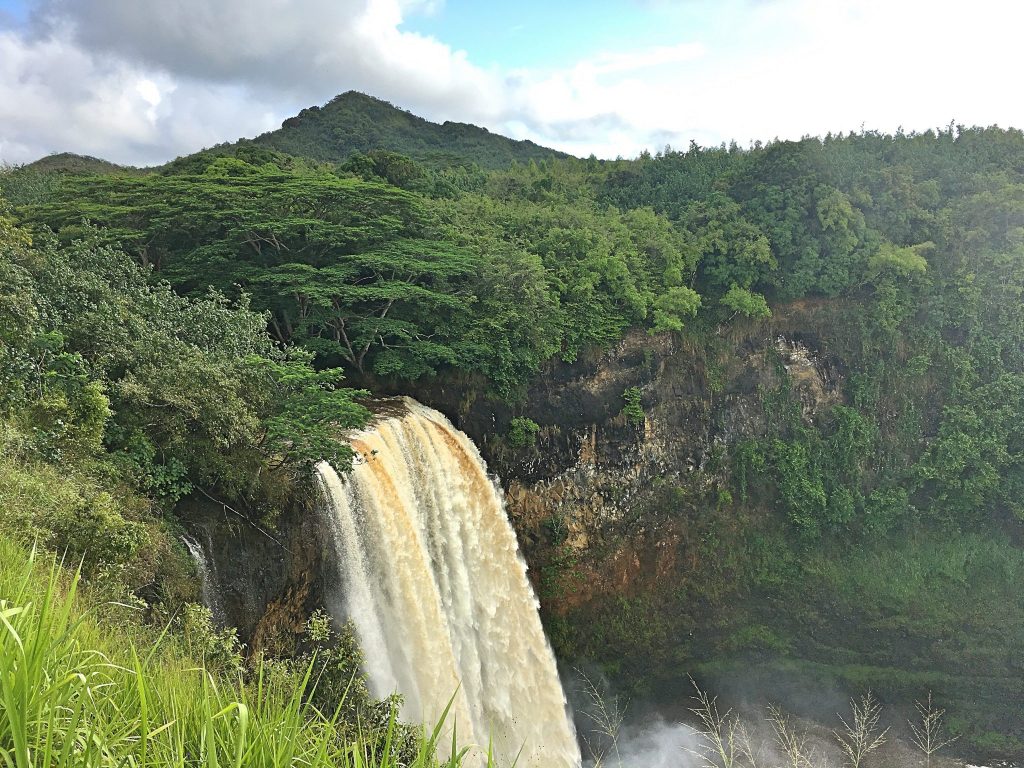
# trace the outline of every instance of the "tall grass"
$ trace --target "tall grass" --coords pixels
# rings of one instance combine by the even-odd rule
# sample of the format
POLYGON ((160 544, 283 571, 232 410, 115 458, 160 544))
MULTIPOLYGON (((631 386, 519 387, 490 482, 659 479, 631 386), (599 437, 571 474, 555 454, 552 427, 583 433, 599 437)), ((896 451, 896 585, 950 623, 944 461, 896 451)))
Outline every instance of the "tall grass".
MULTIPOLYGON (((0 537, 0 766, 7 768, 241 768, 282 767, 399 768, 390 739, 397 738, 398 724, 391 720, 383 740, 346 737, 338 726, 337 713, 320 712, 308 703, 311 675, 279 678, 260 666, 248 681, 215 675, 188 657, 173 636, 153 633, 132 620, 114 624, 89 610, 79 594, 79 576, 54 561, 44 562, 0 537)), ((442 729, 440 723, 431 733, 424 732, 411 768, 455 768, 463 763, 465 754, 453 746, 446 759, 437 758, 442 729)))

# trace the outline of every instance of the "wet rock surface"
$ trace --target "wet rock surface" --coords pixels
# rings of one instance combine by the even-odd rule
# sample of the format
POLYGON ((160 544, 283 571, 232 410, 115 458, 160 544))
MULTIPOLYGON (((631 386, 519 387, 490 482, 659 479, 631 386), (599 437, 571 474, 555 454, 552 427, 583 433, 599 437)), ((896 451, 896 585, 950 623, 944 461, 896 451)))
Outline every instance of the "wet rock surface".
POLYGON ((272 526, 242 511, 207 498, 192 497, 183 501, 178 510, 183 523, 204 546, 212 561, 218 564, 215 585, 225 612, 226 624, 236 627, 249 652, 264 652, 274 655, 288 655, 295 652, 310 613, 325 604, 324 574, 329 572, 331 551, 317 511, 318 497, 311 482, 292 497, 272 526))

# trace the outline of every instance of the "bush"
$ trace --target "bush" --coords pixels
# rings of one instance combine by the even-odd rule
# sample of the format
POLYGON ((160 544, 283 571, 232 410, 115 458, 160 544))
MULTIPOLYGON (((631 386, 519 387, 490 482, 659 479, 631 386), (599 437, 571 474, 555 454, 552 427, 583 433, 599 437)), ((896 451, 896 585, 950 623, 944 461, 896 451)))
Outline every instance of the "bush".
MULTIPOLYGON (((82 561, 85 573, 91 575, 100 568, 125 566, 134 563, 137 554, 145 545, 152 545, 146 525, 134 517, 142 515, 146 504, 137 498, 126 495, 118 497, 71 467, 58 468, 39 462, 20 461, 13 456, 0 454, 0 534, 26 545, 37 543, 53 551, 64 552, 82 561)), ((13 448, 16 444, 13 435, 5 447, 13 448)))
POLYGON ((189 603, 184 606, 179 620, 182 633, 190 655, 202 660, 206 668, 239 675, 243 669, 242 648, 235 627, 219 630, 215 627, 210 609, 203 605, 189 603))
POLYGON ((540 429, 539 425, 531 419, 524 417, 518 417, 512 419, 510 423, 507 435, 508 442, 511 447, 517 449, 522 449, 535 446, 536 437, 540 429))
POLYGON ((639 387, 634 386, 626 389, 623 393, 623 399, 625 404, 623 408, 622 413, 629 422, 637 426, 643 425, 645 420, 645 414, 641 402, 641 391, 639 387))

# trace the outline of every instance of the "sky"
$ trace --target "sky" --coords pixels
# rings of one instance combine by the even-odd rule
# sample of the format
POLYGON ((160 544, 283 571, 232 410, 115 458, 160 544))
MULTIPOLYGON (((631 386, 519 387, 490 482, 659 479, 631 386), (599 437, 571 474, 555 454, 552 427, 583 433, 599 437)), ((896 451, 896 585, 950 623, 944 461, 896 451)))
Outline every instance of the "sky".
POLYGON ((1024 100, 1019 98, 1019 31, 1024 28, 1024 4, 1011 0, 691 0, 522 0, 512 3, 477 0, 0 0, 0 163, 19 164, 53 152, 70 151, 128 164, 157 164, 217 143, 270 131, 303 107, 324 103, 346 90, 361 90, 435 121, 458 120, 583 156, 632 157, 645 150, 774 139, 862 130, 920 131, 957 124, 1024 128, 1024 100))

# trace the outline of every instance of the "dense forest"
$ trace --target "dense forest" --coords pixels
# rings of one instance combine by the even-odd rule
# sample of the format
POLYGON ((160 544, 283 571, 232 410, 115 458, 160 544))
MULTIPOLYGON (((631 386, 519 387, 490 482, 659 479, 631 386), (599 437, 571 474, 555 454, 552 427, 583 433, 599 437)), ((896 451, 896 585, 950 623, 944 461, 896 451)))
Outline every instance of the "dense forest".
MULTIPOLYGON (((212 497, 269 528, 287 496, 308 489, 310 463, 325 457, 342 468, 348 459, 336 431, 366 422, 365 393, 446 381, 510 414, 524 413, 527 387, 551 367, 612 346, 631 330, 676 335, 712 361, 733 328, 750 328, 794 307, 828 306, 847 367, 842 400, 809 423, 785 388, 761 393, 767 429, 721 453, 716 487, 707 492, 708 530, 720 532, 705 584, 649 602, 627 600, 604 609, 593 632, 552 617, 549 629, 560 657, 586 660, 644 693, 752 656, 793 672, 843 666, 850 680, 905 694, 931 687, 944 690, 956 729, 973 749, 1006 757, 1020 750, 1024 731, 998 703, 1020 701, 1024 504, 1024 136, 1018 131, 957 126, 915 134, 862 133, 740 146, 669 148, 631 160, 575 159, 450 125, 440 138, 410 122, 403 142, 366 134, 380 102, 342 101, 287 121, 281 132, 199 153, 151 171, 76 173, 37 167, 7 169, 0 177, 0 499, 0 528, 6 536, 84 558, 84 577, 135 595, 158 619, 194 597, 177 534, 176 504, 193 494, 212 497), (947 654, 963 676, 929 674, 918 658, 894 659, 884 674, 837 648, 804 648, 801 628, 816 623, 859 630, 945 639, 921 654, 947 654), (694 610, 717 617, 692 640, 694 610), (878 626, 885 606, 901 617, 895 625, 878 626), (947 699, 963 684, 963 701, 947 699)), ((494 427, 511 450, 530 450, 538 424, 518 417, 494 427)), ((640 396, 626 394, 625 406, 644 415, 640 396)))

